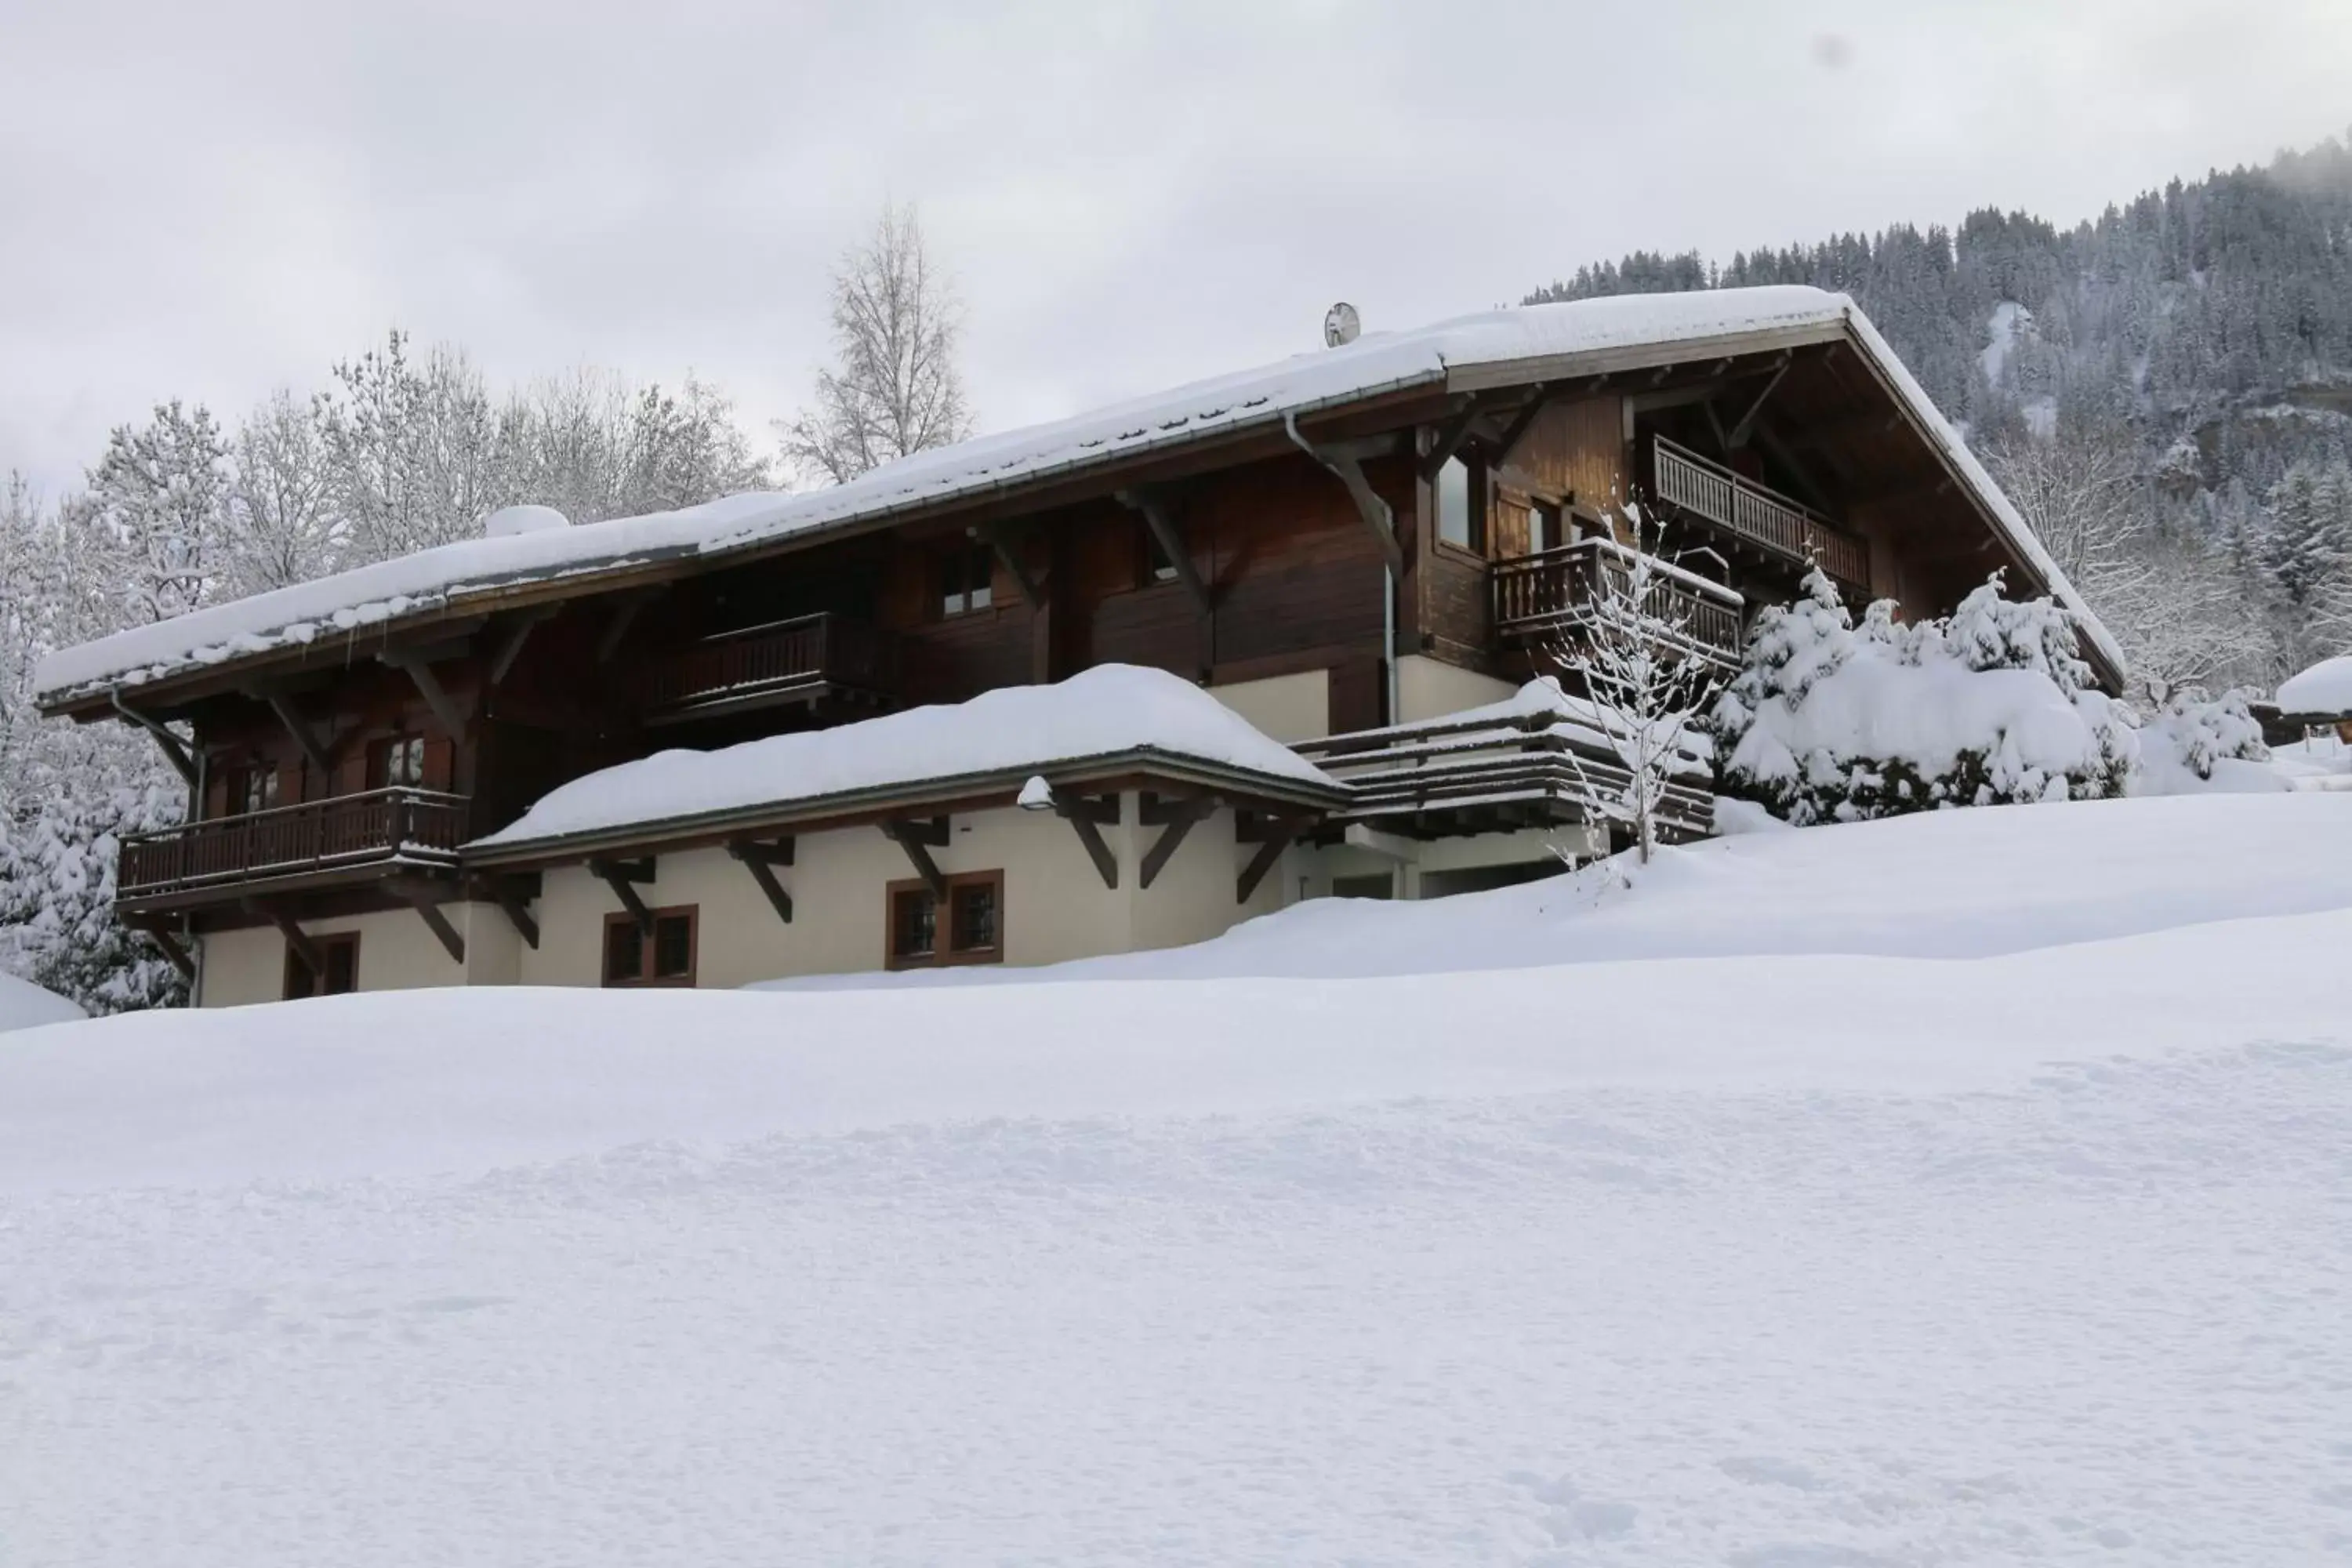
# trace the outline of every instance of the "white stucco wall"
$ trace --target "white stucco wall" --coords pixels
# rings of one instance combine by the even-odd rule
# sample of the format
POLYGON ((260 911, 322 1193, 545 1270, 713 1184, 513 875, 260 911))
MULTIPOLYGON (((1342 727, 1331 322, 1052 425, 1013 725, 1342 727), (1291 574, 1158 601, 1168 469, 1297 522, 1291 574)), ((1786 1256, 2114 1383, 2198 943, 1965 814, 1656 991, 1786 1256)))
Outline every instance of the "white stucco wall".
POLYGON ((1506 681, 1417 653, 1401 657, 1397 661, 1399 722, 1419 722, 1501 700, 1517 689, 1506 681))
MULTIPOLYGON (((515 956, 521 945, 509 921, 495 905, 454 902, 442 906, 443 913, 466 938, 467 963, 453 961, 417 912, 404 909, 303 921, 303 931, 319 937, 358 932, 358 986, 366 992, 467 984, 512 984, 517 979, 515 956)), ((257 926, 204 935, 201 1006, 226 1006, 282 1000, 287 942, 276 926, 257 926)))
MULTIPOLYGON (((1249 853, 1236 844, 1234 814, 1224 811, 1195 826, 1150 890, 1139 888, 1141 858, 1162 829, 1140 826, 1138 798, 1130 793, 1122 802, 1122 822, 1100 829, 1119 865, 1119 888, 1106 889, 1070 824, 1053 815, 1008 808, 954 816, 950 845, 930 852, 943 873, 1002 870, 1004 963, 1030 965, 1202 940, 1250 915, 1279 907, 1286 883, 1280 869, 1267 878, 1245 908, 1234 902, 1234 879, 1249 853)), ((795 906, 793 923, 781 922, 746 868, 718 848, 657 857, 655 880, 636 889, 651 908, 694 905, 698 912, 697 984, 729 988, 758 980, 880 969, 887 962, 887 888, 916 875, 904 851, 874 826, 860 826, 798 837, 793 865, 774 871, 795 906)), ((622 908, 609 888, 580 867, 545 872, 537 905, 541 943, 519 953, 518 978, 526 984, 598 985, 605 917, 622 908)))
POLYGON ((1329 734, 1329 670, 1319 668, 1291 674, 1212 686, 1209 692, 1267 736, 1286 743, 1325 737, 1329 734))

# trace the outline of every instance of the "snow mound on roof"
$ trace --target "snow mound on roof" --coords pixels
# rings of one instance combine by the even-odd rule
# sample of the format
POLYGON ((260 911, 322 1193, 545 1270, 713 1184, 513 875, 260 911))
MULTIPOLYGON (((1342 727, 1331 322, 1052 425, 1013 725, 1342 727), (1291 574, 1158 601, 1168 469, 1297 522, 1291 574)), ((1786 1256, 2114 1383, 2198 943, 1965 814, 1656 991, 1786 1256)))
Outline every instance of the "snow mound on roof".
POLYGON ((2278 688, 2276 701, 2284 713, 2329 715, 2352 713, 2352 654, 2324 659, 2284 681, 2278 688))
POLYGON ((533 504, 520 504, 502 508, 489 514, 483 521, 483 537, 495 539, 570 527, 569 519, 554 507, 533 504))
POLYGON ((476 847, 505 847, 625 826, 815 800, 852 792, 1023 770, 1053 773, 1057 767, 1147 748, 1291 783, 1337 790, 1336 781, 1192 683, 1162 670, 1105 664, 1055 685, 1002 688, 959 704, 933 706, 821 731, 774 736, 710 752, 670 751, 588 774, 547 795, 514 824, 477 842, 476 847))
POLYGON ((84 1010, 70 1000, 13 975, 0 973, 0 1033, 81 1020, 86 1016, 84 1010))
POLYGON ((132 629, 47 656, 36 677, 45 702, 112 684, 134 685, 200 666, 364 628, 505 584, 605 571, 679 555, 710 554, 991 490, 1214 434, 1247 428, 1381 392, 1442 382, 1448 370, 1842 321, 1853 308, 1847 297, 1798 285, 1646 296, 1623 296, 1487 311, 1309 353, 1133 399, 1066 418, 910 455, 836 488, 797 494, 753 492, 675 511, 454 543, 132 629))

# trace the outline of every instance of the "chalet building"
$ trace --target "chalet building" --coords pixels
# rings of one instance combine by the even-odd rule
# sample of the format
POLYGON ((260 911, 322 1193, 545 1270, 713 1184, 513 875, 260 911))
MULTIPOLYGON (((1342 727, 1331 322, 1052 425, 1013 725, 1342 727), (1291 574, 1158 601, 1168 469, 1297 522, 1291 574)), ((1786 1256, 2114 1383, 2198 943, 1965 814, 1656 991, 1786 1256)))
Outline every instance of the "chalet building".
MULTIPOLYGON (((189 822, 123 844, 117 904, 189 965, 206 1005, 347 990, 452 984, 732 984, 796 973, 1002 961, 1030 963, 1198 940, 1304 896, 1429 896, 1522 878, 1609 847, 1582 802, 1606 769, 1558 689, 1531 682, 1626 548, 1610 521, 1631 494, 1667 524, 1689 636, 1728 660, 1758 606, 1788 599, 1816 562, 1854 598, 1890 598, 1908 616, 1941 613, 1997 569, 2016 594, 2054 592, 2082 617, 2091 662, 2112 687, 2122 661, 2007 502, 1851 300, 1802 288, 1596 300, 1500 311, 1358 342, 1063 421, 925 453, 821 493, 738 496, 677 512, 569 527, 499 517, 483 536, 138 628, 53 656, 38 674, 45 712, 146 728, 190 784, 189 822)), ((1681 832, 1709 830, 1706 780, 1697 773, 1670 805, 1681 832)))

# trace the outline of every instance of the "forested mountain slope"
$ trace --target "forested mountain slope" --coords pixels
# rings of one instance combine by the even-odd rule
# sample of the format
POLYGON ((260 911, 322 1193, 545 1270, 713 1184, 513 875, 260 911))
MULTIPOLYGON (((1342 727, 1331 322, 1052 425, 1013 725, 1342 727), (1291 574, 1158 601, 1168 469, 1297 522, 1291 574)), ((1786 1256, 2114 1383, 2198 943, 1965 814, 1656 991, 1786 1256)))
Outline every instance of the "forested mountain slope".
POLYGON ((2156 684, 2269 683, 2352 637, 2352 147, 2332 139, 2308 151, 2147 192, 2068 229, 2024 213, 1971 212, 1954 228, 1908 226, 1737 254, 1727 263, 1644 252, 1591 266, 1528 296, 1528 302, 1617 293, 1804 282, 1853 294, 1948 415, 1962 422, 2156 684))

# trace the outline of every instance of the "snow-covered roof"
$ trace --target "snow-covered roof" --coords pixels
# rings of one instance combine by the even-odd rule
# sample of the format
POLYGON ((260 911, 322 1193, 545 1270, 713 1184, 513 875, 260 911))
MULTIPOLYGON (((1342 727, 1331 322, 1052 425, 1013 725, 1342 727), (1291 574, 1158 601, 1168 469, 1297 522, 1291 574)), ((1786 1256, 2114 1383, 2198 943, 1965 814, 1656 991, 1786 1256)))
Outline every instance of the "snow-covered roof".
POLYGON ((1922 425, 1979 493, 2009 542, 2084 616, 2091 638, 2119 670, 2122 658, 2015 512, 1850 298, 1807 287, 1777 287, 1596 299, 1493 310, 1322 350, 1047 423, 909 456, 843 486, 799 494, 750 492, 680 510, 463 541, 208 608, 54 653, 42 661, 35 681, 41 703, 54 704, 269 652, 358 634, 406 617, 491 600, 514 588, 687 557, 719 555, 995 491, 1381 395, 1470 377, 1488 385, 1508 378, 1495 373, 1524 365, 1530 376, 1565 374, 1577 358, 1769 333, 1848 328, 1922 425))
POLYGON ((2324 659, 2281 683, 2275 697, 2281 712, 2294 715, 2336 715, 2352 713, 2352 654, 2324 659))
POLYGON ((1245 775, 1276 790, 1342 797, 1343 786, 1192 683, 1165 671, 1116 664, 1095 667, 1055 685, 1000 688, 961 703, 927 707, 829 729, 768 737, 709 752, 673 750, 590 773, 548 794, 513 824, 467 847, 467 853, 545 847, 655 824, 677 833, 755 812, 806 816, 883 792, 933 785, 948 791, 973 781, 1066 776, 1096 764, 1144 756, 1206 765, 1223 773, 1245 775))

